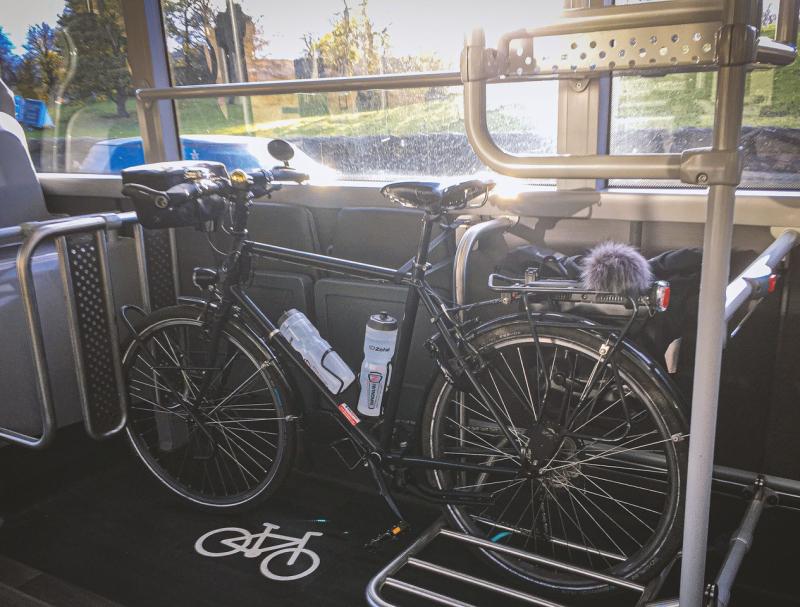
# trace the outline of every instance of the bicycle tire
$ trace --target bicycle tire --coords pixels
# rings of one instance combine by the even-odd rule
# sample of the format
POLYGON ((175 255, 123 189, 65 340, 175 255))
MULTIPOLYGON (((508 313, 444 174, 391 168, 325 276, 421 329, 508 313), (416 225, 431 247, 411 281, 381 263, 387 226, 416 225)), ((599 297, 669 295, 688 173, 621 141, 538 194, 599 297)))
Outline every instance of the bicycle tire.
POLYGON ((167 383, 187 397, 193 394, 201 377, 191 377, 204 371, 207 341, 200 310, 192 306, 174 306, 157 310, 136 324, 139 340, 131 339, 124 348, 123 365, 129 402, 129 412, 126 432, 129 444, 148 470, 166 487, 186 501, 201 508, 235 510, 253 506, 266 500, 282 483, 293 464, 296 447, 296 433, 290 391, 270 351, 238 322, 231 320, 223 328, 218 363, 209 393, 201 408, 205 421, 201 426, 182 409, 174 392, 167 389, 167 383), (149 364, 143 348, 159 366, 149 364))
MULTIPOLYGON (((675 557, 680 544, 688 433, 675 390, 652 370, 657 367, 625 344, 613 356, 618 372, 617 393, 624 405, 614 405, 597 418, 593 409, 573 424, 591 419, 588 430, 582 426, 581 434, 614 422, 619 409, 635 405, 634 439, 610 450, 601 439, 617 435, 599 435, 595 441, 566 440, 556 448, 541 477, 524 479, 516 488, 508 481, 481 474, 434 471, 428 477, 438 490, 493 491, 508 502, 504 511, 488 510, 477 506, 445 505, 446 516, 453 527, 469 534, 537 553, 560 561, 645 584, 675 557), (632 536, 624 541, 610 535, 596 519, 602 516, 598 503, 609 506, 603 521, 611 530, 615 525, 632 536), (633 457, 663 455, 663 470, 629 461, 633 457), (530 497, 517 498, 523 485, 530 487, 530 497), (507 520, 521 510, 526 522, 507 520), (623 482, 629 485, 625 501, 620 496, 623 482), (599 529, 588 527, 593 517, 599 529), (531 512, 523 511, 528 500, 531 512)), ((574 366, 595 368, 607 338, 581 327, 538 326, 541 355, 537 352, 528 321, 509 319, 479 332, 469 340, 487 362, 487 368, 479 372, 480 381, 506 413, 516 440, 535 453, 546 446, 549 434, 558 433, 552 422, 536 419, 536 400, 545 388, 544 376, 534 364, 552 373, 574 366), (523 410, 524 396, 530 396, 531 411, 523 410), (534 376, 540 392, 528 381, 534 376), (513 354, 520 367, 509 364, 513 354), (515 393, 518 401, 515 406, 509 397, 515 393), (515 377, 520 389, 514 392, 515 377)), ((512 452, 486 410, 479 409, 469 392, 461 392, 441 375, 434 380, 425 403, 422 419, 422 447, 428 457, 457 457, 464 461, 519 466, 508 454, 512 452)), ((549 592, 591 596, 615 590, 611 585, 481 549, 480 554, 508 572, 549 592)), ((580 386, 578 374, 562 379, 562 412, 569 409, 571 401, 563 397, 580 386)), ((605 403, 614 398, 614 387, 594 400, 605 403)), ((605 374, 609 365, 599 365, 605 374)))

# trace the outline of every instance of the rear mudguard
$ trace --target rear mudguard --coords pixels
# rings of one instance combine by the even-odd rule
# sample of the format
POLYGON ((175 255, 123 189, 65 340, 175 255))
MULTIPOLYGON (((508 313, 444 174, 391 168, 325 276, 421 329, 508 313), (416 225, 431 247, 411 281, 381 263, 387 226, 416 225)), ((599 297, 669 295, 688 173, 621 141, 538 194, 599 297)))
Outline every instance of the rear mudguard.
MULTIPOLYGON (((625 340, 620 346, 619 353, 627 357, 644 371, 654 377, 665 393, 669 395, 677 413, 684 425, 688 428, 689 406, 677 387, 668 374, 659 363, 648 356, 629 340, 625 340)), ((585 318, 573 315, 555 312, 536 312, 531 315, 537 322, 545 325, 549 322, 563 324, 571 324, 581 330, 598 335, 598 323, 585 318)), ((467 333, 466 338, 471 341, 496 329, 506 324, 519 322, 528 323, 527 313, 518 312, 493 319, 480 325, 467 333)), ((423 407, 420 407, 417 418, 418 433, 422 432, 422 419, 424 407, 428 403, 437 378, 440 372, 437 366, 428 384, 423 407)))

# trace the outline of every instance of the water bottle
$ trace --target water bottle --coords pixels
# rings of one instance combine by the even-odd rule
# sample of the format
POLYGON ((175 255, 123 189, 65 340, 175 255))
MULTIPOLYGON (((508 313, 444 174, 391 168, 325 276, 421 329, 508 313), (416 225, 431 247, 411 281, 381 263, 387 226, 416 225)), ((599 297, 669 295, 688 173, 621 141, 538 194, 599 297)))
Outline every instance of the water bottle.
POLYGON ((354 381, 355 377, 352 371, 336 352, 332 348, 328 342, 322 338, 316 328, 303 313, 295 309, 290 309, 281 316, 278 323, 280 332, 301 356, 309 367, 333 394, 339 394, 354 381))
POLYGON ((394 352, 398 329, 398 324, 397 320, 384 311, 378 314, 372 315, 367 323, 364 342, 364 360, 361 367, 360 378, 361 389, 358 404, 358 410, 362 415, 375 417, 381 415, 381 403, 388 381, 390 373, 390 365, 394 352))

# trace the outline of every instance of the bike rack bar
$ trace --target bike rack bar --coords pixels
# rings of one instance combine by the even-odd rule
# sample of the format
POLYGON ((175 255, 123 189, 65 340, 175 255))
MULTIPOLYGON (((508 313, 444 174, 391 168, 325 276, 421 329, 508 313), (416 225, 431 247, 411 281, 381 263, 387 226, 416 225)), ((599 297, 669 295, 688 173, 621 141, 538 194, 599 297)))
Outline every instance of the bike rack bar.
POLYGON ((800 234, 795 230, 786 230, 755 260, 726 288, 725 317, 726 323, 745 302, 753 298, 763 297, 768 293, 768 281, 780 263, 800 241, 800 234))
POLYGON ((646 587, 639 584, 579 567, 567 564, 545 557, 458 532, 447 529, 442 529, 441 536, 446 537, 477 546, 484 549, 504 553, 525 560, 571 573, 580 575, 618 587, 642 593, 646 587))
POLYGON ((497 584, 481 578, 460 572, 425 561, 412 557, 408 559, 408 564, 417 568, 488 590, 490 590, 507 597, 523 601, 527 603, 541 607, 564 607, 563 604, 541 598, 497 584))
MULTIPOLYGON (((39 246, 47 240, 84 233, 95 233, 103 230, 116 229, 139 220, 134 212, 118 214, 111 213, 23 224, 20 228, 25 238, 17 254, 17 272, 20 284, 20 292, 31 342, 31 349, 37 381, 36 385, 42 423, 42 432, 38 437, 21 433, 8 428, 0 428, 0 439, 34 449, 42 449, 52 441, 56 427, 55 413, 40 318, 38 308, 32 266, 33 256, 39 246)), ((99 257, 97 269, 101 277, 108 278, 107 264, 103 252, 98 252, 99 257)), ((114 318, 111 293, 106 293, 105 312, 114 318)), ((85 404, 86 388, 82 385, 81 394, 85 404)), ((103 281, 104 288, 110 288, 110 281, 103 281)), ((105 239, 95 241, 100 245, 105 246, 105 239)), ((73 338, 79 333, 71 326, 73 338)), ((67 301, 75 295, 67 291, 67 301)), ((114 368, 118 367, 118 358, 114 357, 114 368)), ((115 333, 116 323, 108 331, 115 333)), ((84 378, 78 376, 79 387, 84 378)), ((73 348, 78 348, 75 343, 73 339, 73 348)), ((75 320, 71 313, 68 318, 75 320)), ((89 432, 95 432, 93 426, 89 432)))
MULTIPOLYGON (((405 565, 411 556, 420 552, 436 537, 445 525, 444 519, 440 518, 431 525, 411 544, 373 577, 367 586, 366 593, 367 602, 373 607, 393 607, 393 604, 386 601, 380 596, 381 589, 387 582, 393 576, 405 565)), ((455 607, 463 607, 464 604, 455 601, 451 603, 442 602, 438 603, 455 607)), ((428 594, 422 594, 414 592, 417 596, 428 597, 428 594)), ((423 589, 422 593, 431 593, 423 589)))
MULTIPOLYGON (((756 527, 766 506, 771 505, 775 498, 775 494, 766 484, 764 477, 758 476, 753 484, 754 493, 749 502, 740 524, 736 531, 731 535, 728 551, 717 575, 715 583, 708 587, 710 599, 709 607, 728 607, 730 601, 731 591, 734 582, 744 558, 751 548, 756 527)), ((645 607, 679 607, 682 603, 676 597, 647 603, 645 607)))
POLYGON ((740 526, 731 538, 728 552, 716 579, 717 593, 717 607, 728 607, 732 587, 741 564, 752 544, 755 530, 768 500, 772 498, 772 492, 765 486, 763 478, 759 478, 756 483, 756 492, 749 504, 740 526))
POLYGON ((464 86, 465 125, 469 141, 479 157, 486 165, 504 175, 528 178, 596 179, 623 178, 681 179, 694 183, 698 172, 682 175, 683 161, 689 162, 691 153, 680 154, 552 156, 519 156, 505 152, 494 141, 489 130, 486 115, 486 83, 495 79, 540 79, 546 77, 596 77, 605 73, 629 70, 641 71, 710 68, 716 67, 716 34, 722 21, 725 3, 720 1, 703 3, 676 0, 668 4, 662 3, 568 10, 563 13, 566 18, 554 24, 511 32, 501 37, 496 50, 486 49, 483 30, 474 30, 463 52, 461 69, 464 86), (630 40, 636 46, 625 49, 621 42, 630 40), (644 55, 631 53, 640 48, 644 55))
MULTIPOLYGON (((439 605, 454 607, 476 607, 471 604, 433 590, 396 578, 397 574, 406 566, 471 586, 478 587, 490 592, 540 607, 567 607, 563 604, 547 598, 537 596, 460 571, 421 559, 416 556, 434 541, 441 538, 465 543, 487 551, 499 552, 521 559, 612 585, 620 589, 634 591, 643 597, 652 595, 664 580, 658 579, 646 586, 576 566, 448 529, 445 525, 444 519, 440 518, 429 527, 411 544, 371 579, 366 591, 367 602, 372 607, 395 607, 395 603, 389 601, 381 595, 382 589, 388 587, 439 605)), ((643 603, 641 598, 637 604, 643 603)))
POLYGON ((421 598, 426 599, 432 602, 450 607, 476 607, 472 604, 463 602, 430 590, 393 578, 387 578, 385 585, 408 593, 421 598))

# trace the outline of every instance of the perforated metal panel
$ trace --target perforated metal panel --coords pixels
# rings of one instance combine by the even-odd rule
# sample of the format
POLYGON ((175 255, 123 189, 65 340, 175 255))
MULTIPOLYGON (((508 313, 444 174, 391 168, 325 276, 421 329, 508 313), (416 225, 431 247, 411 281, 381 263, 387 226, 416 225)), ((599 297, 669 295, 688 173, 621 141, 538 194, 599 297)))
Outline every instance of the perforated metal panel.
POLYGON ((145 255, 146 277, 148 287, 150 308, 153 310, 175 304, 176 300, 175 285, 172 258, 172 248, 169 230, 154 230, 142 229, 145 255))
POLYGON ((515 77, 548 74, 630 70, 662 67, 666 69, 713 66, 716 60, 716 36, 720 23, 701 23, 692 25, 654 27, 535 38, 513 38, 509 43, 507 63, 504 70, 504 76, 515 77))
POLYGON ((104 438, 120 430, 125 424, 126 406, 122 378, 117 330, 110 279, 106 259, 106 244, 104 232, 88 233, 68 235, 59 239, 58 245, 62 258, 72 340, 76 363, 76 372, 86 428, 90 435, 96 438, 104 438))

